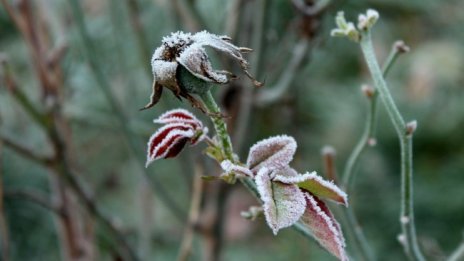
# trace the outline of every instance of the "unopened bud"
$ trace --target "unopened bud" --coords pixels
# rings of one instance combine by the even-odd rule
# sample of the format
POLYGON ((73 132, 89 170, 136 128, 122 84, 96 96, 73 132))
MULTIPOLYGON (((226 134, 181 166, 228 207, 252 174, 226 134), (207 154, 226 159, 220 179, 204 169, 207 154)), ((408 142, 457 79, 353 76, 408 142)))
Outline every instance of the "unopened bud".
POLYGON ((375 90, 370 86, 365 84, 361 86, 361 89, 365 96, 369 98, 369 99, 373 97, 375 94, 375 90))
POLYGON ((335 156, 336 154, 336 149, 329 145, 327 145, 322 148, 321 153, 324 156, 335 156))
POLYGON ((406 124, 406 134, 408 135, 412 135, 414 133, 417 128, 417 122, 418 121, 414 120, 409 122, 406 124))
POLYGON ((240 213, 243 218, 248 219, 254 221, 257 217, 261 216, 263 212, 263 208, 258 206, 251 206, 248 211, 243 211, 240 213))
POLYGON ((400 219, 400 223, 404 225, 409 223, 410 222, 410 218, 407 216, 401 216, 400 219))
POLYGON ((393 44, 395 45, 393 45, 396 50, 400 53, 406 53, 410 51, 410 47, 407 45, 406 45, 404 41, 400 40, 397 41, 393 44))
POLYGON ((358 29, 361 30, 367 30, 371 28, 377 21, 379 17, 379 13, 375 10, 371 9, 368 9, 366 13, 367 14, 360 14, 358 18, 358 29))
POLYGON ((367 140, 367 144, 372 147, 376 145, 377 143, 377 142, 376 138, 371 137, 372 138, 370 138, 367 140))
POLYGON ((406 243, 406 238, 404 234, 399 234, 397 237, 397 239, 400 243, 401 245, 405 246, 407 242, 406 243))

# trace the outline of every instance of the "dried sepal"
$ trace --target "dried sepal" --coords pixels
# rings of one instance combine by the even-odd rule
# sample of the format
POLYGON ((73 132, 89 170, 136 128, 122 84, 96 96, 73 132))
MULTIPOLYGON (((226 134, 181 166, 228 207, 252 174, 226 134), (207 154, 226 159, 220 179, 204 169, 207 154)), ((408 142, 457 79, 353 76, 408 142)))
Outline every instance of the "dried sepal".
POLYGON ((306 205, 304 194, 296 185, 277 182, 272 182, 270 175, 271 171, 264 167, 259 170, 255 178, 256 185, 262 201, 263 201, 263 209, 267 223, 272 230, 274 234, 277 234, 280 229, 293 225, 304 213, 306 205))
POLYGON ((231 174, 232 172, 236 176, 249 177, 253 177, 253 173, 247 168, 246 167, 235 164, 229 160, 223 160, 220 165, 224 172, 222 175, 227 176, 231 174))
POLYGON ((328 208, 325 203, 318 199, 317 197, 306 192, 304 195, 306 199, 306 209, 300 220, 312 233, 317 241, 329 252, 340 260, 344 261, 349 259, 348 258, 345 251, 345 241, 339 225, 328 208))
POLYGON ((303 174, 281 175, 277 175, 274 177, 274 181, 278 181, 289 184, 296 184, 300 188, 306 190, 319 197, 329 199, 343 205, 348 206, 347 194, 332 182, 325 180, 315 172, 307 173, 303 174))
POLYGON ((284 135, 276 136, 261 141, 252 146, 249 153, 247 161, 247 166, 254 172, 255 172, 264 167, 271 169, 279 169, 288 165, 291 161, 296 150, 297 146, 296 141, 292 137, 284 135))

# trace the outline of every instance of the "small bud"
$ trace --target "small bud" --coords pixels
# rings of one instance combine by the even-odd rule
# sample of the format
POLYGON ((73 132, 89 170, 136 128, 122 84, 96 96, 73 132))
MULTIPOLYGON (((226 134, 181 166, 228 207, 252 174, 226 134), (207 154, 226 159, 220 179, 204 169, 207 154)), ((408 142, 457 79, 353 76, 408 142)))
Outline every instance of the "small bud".
POLYGON ((373 97, 375 94, 375 90, 370 86, 365 84, 361 86, 361 89, 365 96, 369 98, 369 99, 373 97))
POLYGON ((397 239, 401 245, 405 246, 407 244, 405 235, 403 234, 399 234, 397 237, 397 239))
POLYGON ((360 14, 358 18, 358 29, 361 30, 369 30, 377 21, 379 17, 379 13, 375 10, 371 9, 368 9, 366 13, 367 14, 360 14))
POLYGON ((371 138, 368 139, 367 144, 372 147, 376 145, 377 143, 377 142, 376 138, 371 137, 371 138))
POLYGON ((417 122, 418 121, 414 120, 409 122, 406 124, 406 134, 408 135, 412 135, 414 133, 417 128, 417 122))
POLYGON ((263 212, 263 208, 258 206, 251 206, 248 211, 243 211, 240 213, 243 218, 248 219, 253 221, 257 218, 261 216, 262 216, 263 212))
POLYGON ((410 222, 410 218, 407 216, 401 216, 400 219, 401 224, 402 224, 404 225, 409 223, 410 222))
POLYGON ((331 31, 331 36, 338 37, 347 37, 351 40, 357 42, 360 40, 360 36, 353 23, 351 22, 347 22, 344 16, 344 12, 340 11, 337 14, 335 21, 336 21, 337 27, 331 31))
POLYGON ((321 153, 324 156, 335 156, 336 154, 336 149, 329 145, 327 145, 322 148, 321 153))
POLYGON ((402 53, 406 53, 410 51, 410 47, 407 45, 406 45, 404 41, 400 40, 399 40, 395 42, 393 46, 394 46, 394 48, 398 51, 396 52, 402 53))

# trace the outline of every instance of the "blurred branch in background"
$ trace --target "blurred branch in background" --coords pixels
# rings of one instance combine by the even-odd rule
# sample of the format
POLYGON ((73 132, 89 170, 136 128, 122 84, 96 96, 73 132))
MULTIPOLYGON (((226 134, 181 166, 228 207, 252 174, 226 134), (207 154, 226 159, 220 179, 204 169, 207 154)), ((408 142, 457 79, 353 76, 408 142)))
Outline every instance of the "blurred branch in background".
POLYGON ((97 55, 93 46, 92 40, 89 35, 84 21, 84 17, 79 2, 76 0, 71 0, 70 2, 75 20, 83 43, 83 47, 88 61, 98 85, 104 94, 118 120, 121 130, 130 149, 131 155, 138 164, 140 170, 143 174, 143 178, 154 188, 154 191, 165 204, 166 207, 171 210, 174 215, 180 220, 184 220, 185 216, 184 212, 173 199, 169 195, 167 191, 156 175, 149 176, 147 171, 144 167, 143 158, 143 150, 138 148, 142 148, 140 141, 132 135, 132 132, 129 128, 127 123, 129 122, 113 94, 109 83, 103 72, 97 59, 97 55))
MULTIPOLYGON (((459 244, 457 248, 450 256, 447 260, 448 261, 457 261, 464 260, 464 239, 463 240, 460 244, 459 244)), ((463 232, 463 237, 464 237, 464 233, 463 232)))
MULTIPOLYGON (((8 226, 7 221, 5 215, 4 200, 5 196, 4 185, 3 179, 4 181, 3 154, 3 142, 4 141, 0 140, 0 238, 0 244, 1 254, 2 260, 6 261, 10 261, 10 240, 8 226)), ((1 53, 0 58, 1 60, 1 53)))
POLYGON ((188 261, 192 253, 192 246, 194 237, 194 233, 196 229, 199 225, 199 219, 200 215, 202 198, 203 190, 203 181, 202 177, 205 173, 202 163, 197 161, 194 168, 194 175, 192 185, 191 195, 190 200, 190 208, 188 217, 188 221, 185 225, 184 232, 181 243, 177 259, 179 261, 188 261))

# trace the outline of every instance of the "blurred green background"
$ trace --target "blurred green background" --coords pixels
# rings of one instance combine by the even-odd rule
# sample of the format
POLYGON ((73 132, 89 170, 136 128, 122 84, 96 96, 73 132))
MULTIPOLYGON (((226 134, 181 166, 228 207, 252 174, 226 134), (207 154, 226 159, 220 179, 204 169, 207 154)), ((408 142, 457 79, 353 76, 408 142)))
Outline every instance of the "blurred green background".
MULTIPOLYGON (((19 30, 3 5, 0 9, 0 49, 2 64, 0 95, 0 128, 3 144, 1 150, 2 242, 7 242, 10 260, 63 260, 66 255, 63 222, 58 214, 36 203, 38 198, 53 207, 62 208, 63 192, 67 195, 64 209, 71 211, 77 237, 84 243, 83 260, 116 260, 120 257, 110 249, 116 239, 83 206, 64 182, 57 168, 29 159, 24 153, 48 157, 54 153, 53 142, 14 97, 10 77, 39 112, 52 115, 64 136, 70 166, 92 196, 98 207, 125 236, 143 260, 176 260, 186 227, 195 169, 201 168, 201 175, 219 175, 220 171, 213 161, 202 155, 203 145, 185 149, 178 158, 157 161, 145 170, 145 142, 158 127, 151 120, 170 108, 185 107, 209 124, 208 119, 199 111, 177 100, 172 93, 165 91, 160 103, 150 110, 138 111, 148 102, 152 80, 150 62, 151 54, 165 35, 178 30, 191 31, 207 30, 213 33, 230 35, 234 43, 253 48, 254 52, 248 55, 251 72, 267 84, 258 90, 241 74, 237 65, 209 51, 216 67, 226 67, 242 77, 230 85, 216 87, 215 95, 226 110, 233 141, 241 159, 245 161, 248 149, 255 142, 270 136, 284 133, 295 137, 299 145, 293 167, 302 172, 315 170, 324 174, 320 148, 329 144, 337 150, 336 165, 340 174, 347 158, 361 135, 366 118, 368 102, 360 90, 361 84, 371 82, 357 44, 329 36, 337 10, 344 10, 348 20, 356 20, 357 14, 371 8, 378 10, 381 18, 374 28, 374 42, 380 63, 385 59, 394 41, 403 39, 412 51, 400 57, 386 80, 406 120, 418 120, 418 128, 414 138, 415 201, 416 226, 420 243, 429 260, 443 260, 461 243, 464 225, 464 56, 464 2, 456 0, 440 1, 424 0, 328 1, 328 6, 315 14, 305 14, 293 4, 298 3, 310 8, 327 2, 272 0, 87 0, 83 1, 45 0, 4 0, 20 20, 32 22, 19 30), (270 103, 260 102, 259 97, 267 91, 283 85, 285 91, 270 103), (38 68, 43 68, 53 82, 48 89, 38 68), (79 31, 79 11, 87 31, 79 31), (7 143, 19 145, 27 151, 22 153, 7 143), (252 102, 247 113, 247 100, 252 102)), ((309 241, 291 229, 285 229, 275 238, 262 219, 253 222, 240 218, 240 212, 257 203, 240 185, 228 186, 211 181, 204 182, 199 216, 192 242, 191 260, 335 260, 313 241, 309 241)), ((378 260, 406 260, 399 242, 400 178, 399 144, 390 120, 380 104, 376 146, 367 149, 360 160, 350 201, 378 260)), ((355 261, 357 256, 347 236, 348 251, 355 261)), ((334 212, 341 206, 332 205, 334 212)))

